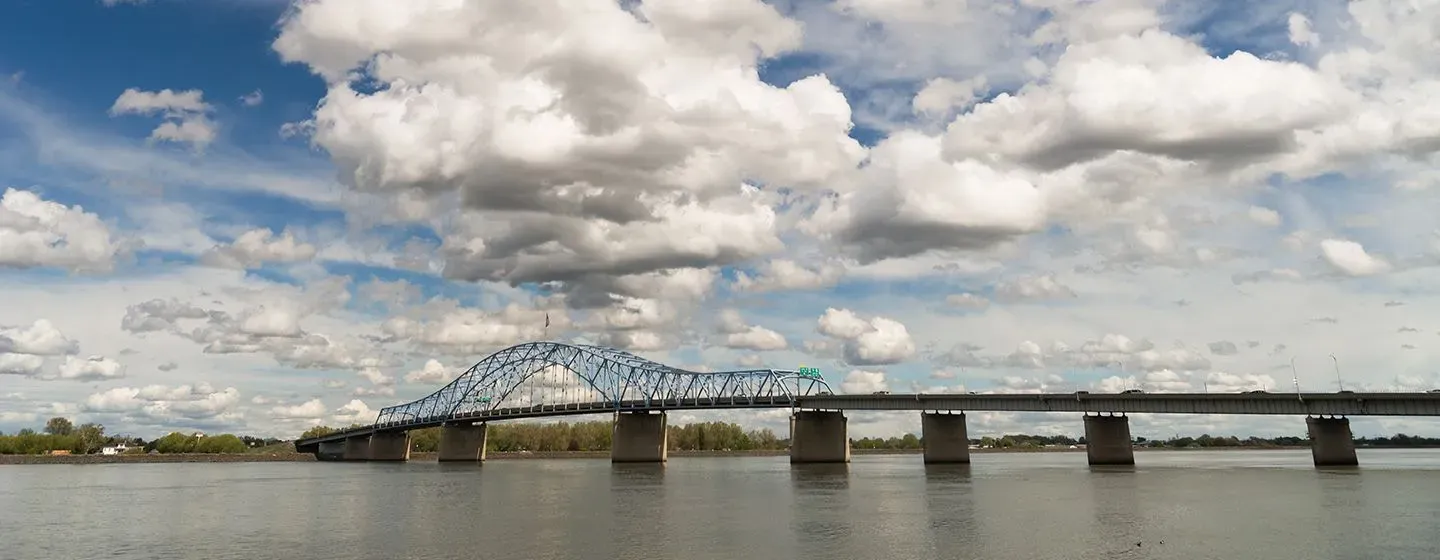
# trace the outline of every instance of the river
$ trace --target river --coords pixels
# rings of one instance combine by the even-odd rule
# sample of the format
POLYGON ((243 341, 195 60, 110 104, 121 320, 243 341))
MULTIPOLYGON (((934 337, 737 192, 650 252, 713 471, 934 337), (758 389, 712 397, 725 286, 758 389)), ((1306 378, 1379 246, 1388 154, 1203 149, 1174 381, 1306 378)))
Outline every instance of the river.
POLYGON ((848 465, 791 466, 785 457, 673 458, 665 465, 612 465, 605 459, 503 460, 484 464, 240 463, 0 466, 0 559, 181 559, 576 559, 651 558, 751 560, 804 558, 851 559, 1332 559, 1434 560, 1440 557, 1440 450, 1361 450, 1359 469, 1316 470, 1306 450, 1137 452, 1137 468, 1088 468, 1083 453, 976 454, 970 467, 925 467, 918 456, 858 456, 848 465))

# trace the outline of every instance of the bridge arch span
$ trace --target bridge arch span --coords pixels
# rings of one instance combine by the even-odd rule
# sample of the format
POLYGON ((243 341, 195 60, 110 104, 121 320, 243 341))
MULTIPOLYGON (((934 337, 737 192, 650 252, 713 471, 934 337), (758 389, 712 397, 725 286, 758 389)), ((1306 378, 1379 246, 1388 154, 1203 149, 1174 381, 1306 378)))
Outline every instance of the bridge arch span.
POLYGON ((470 417, 515 404, 516 390, 537 378, 568 377, 571 384, 570 403, 542 391, 542 402, 524 401, 535 406, 574 404, 577 397, 587 403, 605 403, 618 410, 623 402, 642 408, 661 409, 684 402, 729 401, 762 402, 780 399, 790 403, 797 397, 831 393, 829 386, 818 374, 776 369, 755 369, 715 372, 696 372, 662 364, 621 350, 599 346, 556 342, 529 342, 499 350, 482 359, 444 387, 421 399, 381 409, 376 421, 377 426, 431 424, 453 418, 470 417))

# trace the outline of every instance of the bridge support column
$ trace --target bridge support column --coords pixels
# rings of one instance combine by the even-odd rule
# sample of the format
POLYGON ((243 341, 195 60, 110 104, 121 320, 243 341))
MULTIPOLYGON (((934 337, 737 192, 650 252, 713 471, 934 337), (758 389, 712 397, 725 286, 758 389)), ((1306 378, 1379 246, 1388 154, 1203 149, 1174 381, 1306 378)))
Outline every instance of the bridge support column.
POLYGON ((851 451, 847 433, 847 420, 841 411, 796 411, 791 417, 790 463, 849 463, 851 451))
POLYGON ((965 416, 962 412, 958 414, 944 413, 922 413, 922 433, 924 452, 924 463, 955 463, 966 464, 970 463, 969 443, 965 416))
POLYGON ((668 457, 668 445, 667 415, 663 412, 653 414, 645 412, 623 412, 616 415, 612 435, 612 463, 666 462, 668 457))
POLYGON ((329 441, 317 444, 314 453, 317 460, 322 461, 336 461, 345 459, 346 441, 329 441))
POLYGON ((369 437, 369 461, 408 461, 410 453, 410 438, 408 432, 376 432, 369 437))
POLYGON ((346 437, 344 444, 342 459, 346 461, 361 461, 368 460, 370 456, 370 436, 368 435, 346 437))
POLYGON ((1311 440, 1313 461, 1315 466, 1358 466, 1358 460, 1348 418, 1340 417, 1307 417, 1306 421, 1309 436, 1311 440))
POLYGON ((1097 416, 1085 415, 1084 423, 1088 463, 1092 465, 1134 465, 1134 451, 1127 416, 1097 416))
POLYGON ((481 462, 485 461, 485 451, 487 439, 487 423, 477 424, 445 424, 441 426, 438 454, 438 462, 460 461, 481 462))

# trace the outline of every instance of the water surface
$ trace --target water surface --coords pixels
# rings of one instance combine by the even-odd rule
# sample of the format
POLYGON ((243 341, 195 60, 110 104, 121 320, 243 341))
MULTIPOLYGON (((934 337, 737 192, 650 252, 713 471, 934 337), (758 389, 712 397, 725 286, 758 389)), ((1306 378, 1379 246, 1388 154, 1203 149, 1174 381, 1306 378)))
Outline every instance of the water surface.
POLYGON ((1083 453, 976 454, 970 467, 925 467, 918 456, 857 456, 850 465, 791 466, 786 457, 674 458, 666 465, 612 465, 605 459, 505 460, 478 466, 432 463, 269 463, 0 466, 0 559, 460 559, 489 558, 542 559, 658 558, 749 560, 803 558, 848 559, 1351 559, 1434 560, 1440 557, 1440 450, 1360 450, 1360 469, 1314 469, 1308 451, 1297 451, 1141 452, 1135 468, 1087 468, 1083 453))

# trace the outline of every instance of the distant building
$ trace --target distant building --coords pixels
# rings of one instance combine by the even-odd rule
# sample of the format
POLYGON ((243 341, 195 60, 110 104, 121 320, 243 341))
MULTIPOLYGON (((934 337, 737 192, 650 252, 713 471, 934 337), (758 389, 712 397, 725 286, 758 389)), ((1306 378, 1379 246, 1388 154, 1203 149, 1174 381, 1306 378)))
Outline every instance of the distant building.
POLYGON ((102 455, 115 455, 124 454, 129 448, 128 446, 122 443, 114 446, 103 447, 101 451, 102 455))

